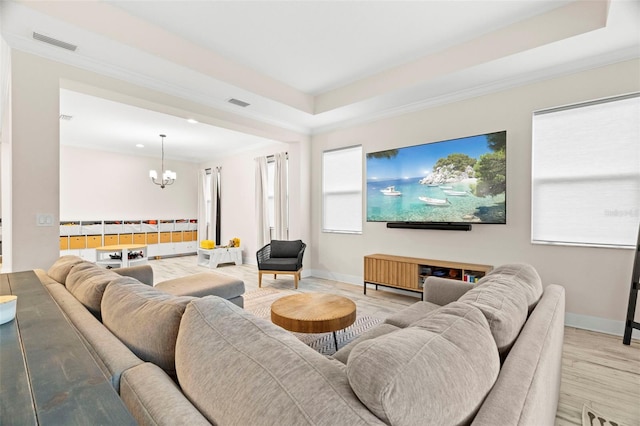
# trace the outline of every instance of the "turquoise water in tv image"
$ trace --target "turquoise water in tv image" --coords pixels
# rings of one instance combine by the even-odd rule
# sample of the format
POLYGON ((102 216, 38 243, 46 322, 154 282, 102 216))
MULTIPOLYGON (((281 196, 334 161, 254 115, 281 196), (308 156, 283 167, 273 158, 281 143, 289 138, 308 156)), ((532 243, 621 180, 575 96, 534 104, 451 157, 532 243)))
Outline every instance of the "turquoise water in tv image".
POLYGON ((367 182, 367 220, 371 222, 482 222, 504 222, 504 194, 493 197, 476 197, 471 194, 470 183, 460 182, 436 186, 420 185, 421 178, 410 178, 408 179, 396 179, 379 182, 367 182), (426 197, 438 200, 449 200, 445 206, 432 206, 423 201, 418 197, 426 197), (394 186, 402 195, 385 195, 380 191, 390 186, 394 186), (444 191, 466 192, 467 196, 455 195, 448 195, 444 191))
POLYGON ((471 186, 474 180, 434 186, 420 184, 421 177, 370 182, 367 183, 367 220, 372 221, 467 222, 504 223, 505 193, 492 197, 476 197, 471 194, 471 186), (418 197, 426 197, 438 200, 448 200, 447 204, 440 206, 429 205, 418 197), (402 192, 399 196, 387 195, 380 191, 390 186, 394 186, 396 191, 402 192), (455 195, 449 195, 443 191, 466 192, 467 196, 455 195))

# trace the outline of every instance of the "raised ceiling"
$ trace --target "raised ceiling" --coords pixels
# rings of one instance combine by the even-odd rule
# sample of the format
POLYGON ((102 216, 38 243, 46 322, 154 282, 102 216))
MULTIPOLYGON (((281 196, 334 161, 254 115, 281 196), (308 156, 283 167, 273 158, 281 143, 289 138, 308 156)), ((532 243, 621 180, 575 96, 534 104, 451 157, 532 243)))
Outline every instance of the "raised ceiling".
POLYGON ((225 111, 305 134, 312 134, 381 117, 397 114, 575 71, 640 57, 640 2, 632 0, 548 1, 469 1, 443 0, 437 1, 109 1, 2 2, 2 33, 10 46, 124 80, 225 111), (79 46, 74 53, 32 39, 33 31, 79 46), (251 103, 244 109, 226 102, 232 97, 251 103))

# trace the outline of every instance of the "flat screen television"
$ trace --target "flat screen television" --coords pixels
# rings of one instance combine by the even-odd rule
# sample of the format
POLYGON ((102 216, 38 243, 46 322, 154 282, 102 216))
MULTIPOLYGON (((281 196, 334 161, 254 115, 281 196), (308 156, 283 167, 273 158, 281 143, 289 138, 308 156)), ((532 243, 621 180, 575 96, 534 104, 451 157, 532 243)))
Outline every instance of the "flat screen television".
POLYGON ((366 166, 367 188, 366 195, 367 222, 393 222, 413 224, 506 224, 506 130, 492 133, 375 152, 366 153, 366 166))

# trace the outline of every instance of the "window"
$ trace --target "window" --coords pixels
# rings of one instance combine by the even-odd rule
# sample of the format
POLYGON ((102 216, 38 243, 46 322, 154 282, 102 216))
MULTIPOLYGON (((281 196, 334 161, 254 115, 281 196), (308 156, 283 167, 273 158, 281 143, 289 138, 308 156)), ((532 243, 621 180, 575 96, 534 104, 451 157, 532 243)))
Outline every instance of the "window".
POLYGON ((324 232, 362 233, 362 146, 351 147, 323 152, 322 175, 322 186, 323 204, 322 227, 324 232))
POLYGON ((640 215, 640 116, 640 93, 536 112, 533 117, 532 218, 532 243, 621 247, 635 247, 640 215))

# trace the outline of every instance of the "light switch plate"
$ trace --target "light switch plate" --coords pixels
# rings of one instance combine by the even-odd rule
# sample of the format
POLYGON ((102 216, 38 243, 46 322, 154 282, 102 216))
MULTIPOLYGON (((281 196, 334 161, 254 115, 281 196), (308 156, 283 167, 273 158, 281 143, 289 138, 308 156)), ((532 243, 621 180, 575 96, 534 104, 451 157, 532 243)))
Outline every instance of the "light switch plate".
POLYGON ((54 220, 53 215, 51 214, 37 214, 36 217, 36 222, 37 226, 53 226, 54 220))

